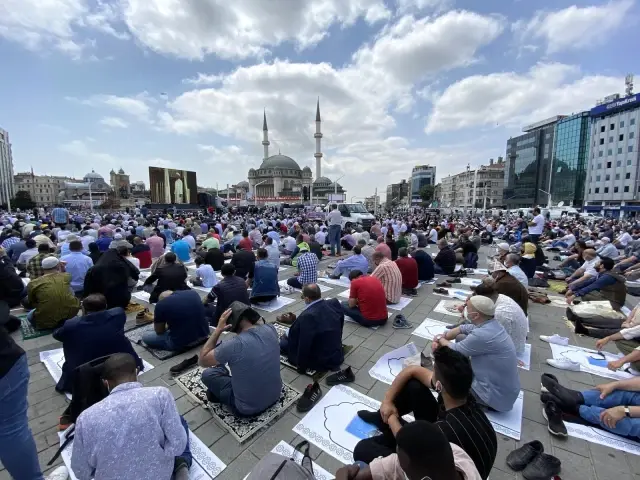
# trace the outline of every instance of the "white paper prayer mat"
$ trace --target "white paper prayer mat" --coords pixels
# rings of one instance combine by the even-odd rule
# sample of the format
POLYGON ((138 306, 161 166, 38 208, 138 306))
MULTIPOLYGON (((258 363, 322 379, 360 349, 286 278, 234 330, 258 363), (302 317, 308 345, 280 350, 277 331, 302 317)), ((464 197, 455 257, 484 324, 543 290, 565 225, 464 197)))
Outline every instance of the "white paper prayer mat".
POLYGON ((518 360, 522 362, 525 365, 519 365, 519 368, 529 371, 531 366, 531 345, 529 344, 525 344, 525 349, 523 353, 517 356, 518 360))
MULTIPOLYGON (((279 323, 272 323, 276 331, 280 340, 284 335, 288 335, 289 329, 291 327, 288 327, 279 323)), ((297 371, 297 367, 291 364, 288 360, 288 356, 280 354, 280 363, 296 371, 297 371)), ((314 376, 317 372, 311 369, 307 369, 305 374, 309 376, 314 376)))
POLYGON ((459 318, 461 317, 461 313, 455 309, 457 306, 464 305, 464 301, 456 300, 441 300, 438 304, 433 311, 439 313, 455 316, 459 318))
POLYGON ((272 313, 290 304, 295 302, 295 299, 290 298, 281 296, 274 299, 268 302, 265 302, 252 304, 253 307, 257 309, 272 313))
POLYGON ((387 308, 390 309, 399 311, 403 309, 408 306, 408 304, 414 299, 412 298, 402 296, 399 302, 395 304, 387 304, 387 308))
POLYGON ((419 351, 413 343, 410 343, 385 354, 381 357, 369 371, 370 376, 380 381, 390 385, 403 368, 403 363, 406 358, 419 355, 419 351))
POLYGON ((472 275, 489 275, 488 269, 476 268, 477 269, 472 269, 473 271, 472 275))
POLYGON ((565 298, 563 297, 554 296, 548 295, 548 297, 550 301, 551 302, 546 305, 567 309, 568 305, 565 298))
MULTIPOLYGON (((359 323, 354 320, 350 317, 345 315, 345 322, 354 323, 360 325, 359 323)), ((370 327, 365 327, 374 330, 376 330, 380 327, 378 326, 374 326, 370 327)))
POLYGON ((295 403, 302 394, 284 382, 282 388, 281 395, 276 403, 260 414, 248 417, 235 416, 227 407, 217 403, 210 403, 206 396, 207 389, 201 381, 201 376, 204 369, 199 366, 180 375, 175 378, 176 383, 193 399, 211 412, 214 419, 220 426, 228 431, 240 443, 246 442, 258 432, 286 413, 289 407, 295 403))
POLYGON ((461 285, 470 286, 477 286, 481 284, 482 282, 482 280, 477 279, 465 278, 461 278, 461 285))
MULTIPOLYGON (((40 352, 39 357, 41 362, 45 363, 45 366, 57 385, 62 375, 62 367, 65 361, 63 350, 64 349, 61 348, 52 350, 40 352)), ((146 361, 147 360, 142 359, 144 367, 144 371, 139 374, 141 375, 149 371, 155 367, 146 361)), ((71 400, 73 396, 69 393, 66 393, 67 398, 71 400)))
POLYGON ((419 281, 417 289, 423 286, 424 285, 430 285, 435 284, 438 280, 438 278, 432 278, 434 279, 423 281, 419 281))
POLYGON ((508 412, 503 412, 485 411, 486 415, 492 424, 495 431, 511 438, 518 440, 521 438, 521 432, 523 412, 523 392, 521 391, 512 409, 508 412))
POLYGON ((191 288, 208 294, 211 290, 211 288, 201 287, 203 286, 197 286, 193 285, 190 281, 186 281, 187 285, 191 288))
MULTIPOLYGON (((333 287, 326 286, 328 285, 318 284, 322 294, 333 289, 331 288, 333 287)), ((277 283, 282 287, 285 286, 289 286, 287 283, 287 279, 283 279, 285 280, 281 280, 277 283)), ((294 292, 301 292, 301 289, 299 289, 291 287, 294 292)))
POLYGON ((338 286, 345 287, 350 287, 350 281, 347 277, 341 276, 340 279, 333 279, 325 277, 318 277, 318 280, 322 282, 338 286))
POLYGON ((636 455, 640 455, 640 443, 596 427, 564 421, 569 436, 579 438, 591 442, 636 455))
MULTIPOLYGON (((276 453, 287 458, 292 458, 296 463, 301 464, 304 455, 299 451, 294 449, 294 447, 283 441, 280 441, 271 451, 272 453, 276 453)), ((333 480, 335 477, 314 462, 312 460, 312 467, 315 480, 333 480)), ((243 480, 249 479, 250 473, 245 476, 243 480)), ((252 479, 255 480, 262 480, 260 479, 252 479)))
POLYGON ((468 300, 466 299, 474 293, 469 290, 459 288, 451 287, 445 287, 449 294, 445 295, 440 293, 433 292, 435 295, 442 296, 459 300, 464 301, 468 300))
POLYGON ((441 321, 426 318, 411 334, 424 338, 428 340, 432 340, 437 335, 441 335, 445 334, 449 330, 447 326, 453 327, 454 326, 441 321))
POLYGON ((357 415, 357 411, 362 410, 377 411, 381 403, 344 385, 337 385, 330 389, 293 429, 296 433, 346 465, 354 463, 353 452, 356 444, 361 440, 375 435, 379 433, 376 428, 362 421, 357 415))
POLYGON ((136 291, 131 294, 131 296, 139 300, 143 301, 147 303, 151 303, 150 300, 150 295, 148 292, 142 291, 136 291))
POLYGON ((554 359, 568 359, 579 363, 581 372, 589 373, 595 375, 616 380, 624 380, 634 377, 623 369, 629 368, 630 364, 625 364, 621 370, 616 371, 612 371, 607 368, 607 362, 618 360, 624 356, 621 354, 613 354, 604 351, 600 352, 593 350, 570 345, 565 346, 550 344, 552 354, 554 359))
MULTIPOLYGON (((193 432, 189 431, 189 446, 192 457, 192 464, 189 471, 189 480, 213 480, 227 467, 193 432)), ((70 480, 77 480, 77 478, 71 469, 71 457, 73 449, 73 439, 64 449, 61 454, 62 459, 69 472, 70 480)), ((64 442, 66 432, 58 432, 61 446, 64 442)))

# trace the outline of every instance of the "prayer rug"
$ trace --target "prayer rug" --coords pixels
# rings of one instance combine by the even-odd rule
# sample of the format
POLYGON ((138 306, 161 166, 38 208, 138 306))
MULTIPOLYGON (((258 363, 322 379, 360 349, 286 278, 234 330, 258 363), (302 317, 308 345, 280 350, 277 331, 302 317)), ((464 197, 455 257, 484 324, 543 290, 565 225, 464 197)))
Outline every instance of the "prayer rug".
MULTIPOLYGON (((405 308, 414 298, 406 297, 402 296, 399 302, 395 304, 391 304, 387 303, 387 308, 393 310, 401 310, 405 308)), ((338 296, 348 299, 350 294, 350 290, 346 290, 338 294, 338 296)))
MULTIPOLYGON (((291 293, 300 293, 301 289, 294 288, 290 286, 287 284, 287 280, 285 279, 286 280, 281 280, 278 282, 282 293, 283 289, 282 287, 288 287, 291 289, 291 293)), ((321 293, 323 293, 332 290, 332 289, 333 288, 323 284, 318 284, 319 289, 320 287, 321 293)))
POLYGON ((214 419, 219 425, 229 431, 238 442, 244 443, 265 427, 281 416, 286 413, 287 409, 297 401, 302 394, 290 386, 283 383, 281 395, 277 402, 261 414, 249 417, 239 417, 233 414, 227 407, 217 403, 210 403, 207 399, 205 386, 201 381, 201 374, 205 370, 201 367, 197 367, 175 378, 176 383, 194 400, 210 410, 214 419))
POLYGON ((564 281, 558 280, 548 280, 549 286, 548 288, 552 291, 556 293, 560 293, 562 291, 566 290, 568 284, 564 281))
POLYGON ((52 334, 55 329, 35 329, 32 325, 27 319, 27 314, 19 316, 21 323, 21 331, 23 340, 33 339, 52 334))
POLYGON ((126 314, 139 312, 145 309, 146 308, 142 305, 134 302, 130 302, 125 310, 126 314))
MULTIPOLYGON (((271 451, 272 453, 276 453, 285 457, 293 459, 297 464, 301 464, 303 458, 303 454, 292 446, 284 441, 280 441, 271 451)), ((312 461, 313 474, 316 480, 332 480, 336 478, 327 471, 312 461)), ((250 478, 250 473, 245 476, 243 480, 246 480, 250 478)), ((261 480, 259 479, 252 479, 255 480, 261 480)))
POLYGON ((125 331, 125 335, 131 342, 142 346, 146 349, 156 358, 160 360, 165 360, 173 357, 205 343, 207 339, 206 337, 192 343, 178 351, 173 351, 154 349, 143 343, 142 338, 145 333, 154 332, 154 323, 138 326, 137 326, 125 331))
POLYGON ((268 302, 266 302, 251 304, 256 309, 262 310, 271 313, 276 311, 290 304, 295 302, 295 300, 291 298, 287 297, 278 297, 268 302))
MULTIPOLYGON (((143 301, 147 303, 151 303, 150 300, 150 295, 148 292, 142 291, 136 291, 131 294, 131 296, 139 300, 143 301)), ((131 312, 126 312, 129 313, 131 312)))

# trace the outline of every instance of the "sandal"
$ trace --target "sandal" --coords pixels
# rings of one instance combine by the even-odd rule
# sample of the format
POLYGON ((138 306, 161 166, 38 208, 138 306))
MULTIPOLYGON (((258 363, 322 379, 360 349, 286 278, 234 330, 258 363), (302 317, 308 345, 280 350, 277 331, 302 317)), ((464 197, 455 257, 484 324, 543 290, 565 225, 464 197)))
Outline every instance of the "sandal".
POLYGON ((293 324, 296 319, 296 315, 292 312, 288 312, 283 314, 276 317, 276 321, 284 325, 289 325, 293 324))

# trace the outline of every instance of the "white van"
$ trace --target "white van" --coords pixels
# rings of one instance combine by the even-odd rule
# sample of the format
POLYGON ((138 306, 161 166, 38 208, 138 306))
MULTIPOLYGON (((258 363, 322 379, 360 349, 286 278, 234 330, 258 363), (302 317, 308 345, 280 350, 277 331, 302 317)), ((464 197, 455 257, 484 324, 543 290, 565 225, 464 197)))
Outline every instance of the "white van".
MULTIPOLYGON (((337 205, 342 217, 342 229, 350 229, 358 224, 364 229, 369 231, 375 220, 375 217, 366 210, 363 204, 359 203, 341 203, 337 205)), ((328 204, 325 208, 325 212, 328 213, 332 210, 336 204, 328 204)))

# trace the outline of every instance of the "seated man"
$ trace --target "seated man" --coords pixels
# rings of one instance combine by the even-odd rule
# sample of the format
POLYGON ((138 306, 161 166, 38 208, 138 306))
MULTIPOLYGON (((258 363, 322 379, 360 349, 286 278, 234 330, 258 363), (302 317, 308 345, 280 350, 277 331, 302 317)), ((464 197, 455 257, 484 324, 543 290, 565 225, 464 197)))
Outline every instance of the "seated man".
POLYGON ((255 264, 254 270, 247 281, 247 285, 252 288, 250 299, 251 303, 269 302, 279 296, 280 292, 278 281, 278 268, 268 261, 268 252, 262 248, 257 249, 257 256, 258 260, 255 264))
POLYGON ((9 308, 13 308, 19 306, 27 294, 28 291, 24 284, 22 279, 18 275, 14 266, 7 255, 6 256, 4 250, 0 248, 0 301, 6 302, 9 308))
POLYGON ((282 381, 280 374, 280 349, 278 335, 272 324, 257 323, 262 319, 257 312, 247 305, 235 301, 222 315, 215 330, 203 347, 199 355, 199 365, 206 368, 202 374, 202 382, 207 388, 207 398, 212 402, 219 402, 230 408, 234 415, 243 416, 251 416, 259 414, 274 404, 281 397, 282 381), (238 334, 220 344, 217 344, 224 330, 238 334), (231 370, 230 376, 225 365, 231 370))
POLYGON ((374 247, 366 242, 363 238, 358 241, 358 245, 361 250, 361 254, 366 258, 368 265, 367 272, 362 272, 367 274, 372 273, 375 268, 375 264, 373 262, 373 255, 376 251, 374 247))
POLYGON ((309 242, 307 242, 309 246, 310 252, 316 255, 317 256, 319 261, 323 260, 322 245, 318 242, 316 240, 315 235, 310 235, 309 238, 309 242))
POLYGON ((116 353, 104 362, 103 381, 109 393, 106 398, 83 411, 77 419, 71 457, 71 468, 78 480, 89 480, 93 478, 108 480, 133 479, 163 479, 187 480, 192 458, 189 447, 188 427, 186 421, 179 415, 173 395, 167 388, 154 386, 144 387, 137 380, 136 360, 130 355, 125 353, 116 353))
POLYGON ((528 277, 520 267, 520 255, 512 253, 506 255, 504 264, 507 270, 507 272, 522 284, 524 288, 528 288, 528 277))
POLYGON ((361 247, 357 245, 353 248, 353 254, 342 260, 338 261, 330 277, 330 278, 337 279, 343 275, 348 276, 352 270, 358 270, 362 272, 367 272, 369 267, 368 262, 364 255, 362 255, 361 247))
POLYGON ((449 442, 458 446, 470 456, 483 480, 488 477, 494 463, 497 451, 497 437, 492 425, 480 407, 470 398, 473 379, 473 372, 469 359, 463 355, 443 346, 433 353, 433 371, 423 367, 415 366, 406 367, 399 373, 386 393, 379 411, 372 412, 364 410, 358 412, 358 416, 366 422, 376 426, 383 434, 362 440, 356 445, 353 455, 355 460, 370 463, 378 457, 385 457, 396 452, 396 439, 392 433, 400 423, 400 417, 412 412, 416 420, 434 423, 444 434, 449 442), (439 395, 439 400, 435 399, 431 390, 435 390, 439 395))
POLYGON ((45 258, 52 256, 54 256, 51 249, 48 244, 44 243, 38 246, 38 253, 26 262, 26 270, 30 279, 33 280, 43 275, 44 273, 42 266, 42 263, 45 258))
POLYGON ((85 277, 89 269, 94 266, 91 258, 83 253, 83 248, 82 243, 78 240, 72 240, 69 245, 69 254, 61 257, 60 259, 64 267, 64 271, 71 275, 71 287, 74 293, 77 297, 82 298, 83 294, 85 277))
POLYGON ((320 372, 338 370, 344 359, 342 347, 342 333, 344 322, 344 315, 338 300, 334 299, 325 300, 321 298, 321 291, 317 284, 310 284, 303 287, 301 295, 305 303, 305 308, 292 324, 287 335, 280 338, 280 350, 282 354, 287 356, 290 363, 298 368, 298 373, 305 373, 308 368, 320 372))
POLYGON ((140 264, 139 268, 144 269, 149 268, 152 263, 152 252, 150 246, 144 243, 141 238, 136 236, 133 240, 134 245, 130 252, 132 256, 138 259, 140 264))
POLYGON ((340 241, 341 245, 341 248, 345 250, 350 251, 353 249, 356 244, 356 240, 354 236, 353 237, 352 232, 347 231, 340 241))
POLYGON ((181 263, 177 262, 177 256, 174 252, 169 252, 160 258, 164 260, 152 273, 144 282, 144 286, 150 286, 157 282, 150 294, 149 303, 156 303, 160 294, 165 291, 169 290, 173 291, 182 290, 187 290, 190 288, 186 285, 187 275, 187 268, 181 263))
POLYGON ((55 257, 47 257, 42 261, 43 275, 30 282, 27 287, 28 295, 26 302, 31 311, 27 315, 27 319, 35 329, 51 329, 61 326, 63 322, 77 315, 79 308, 79 302, 72 292, 71 287, 71 274, 59 272, 59 260, 55 257))
POLYGON ((217 277, 213 268, 211 265, 207 264, 203 258, 198 255, 195 259, 195 263, 196 267, 195 276, 190 277, 189 280, 194 286, 201 286, 207 288, 213 288, 217 283, 217 277))
POLYGON ((380 280, 385 292, 386 303, 395 304, 400 301, 402 294, 402 276, 398 267, 394 262, 388 259, 380 252, 376 252, 373 256, 374 263, 376 264, 376 268, 372 274, 372 276, 380 280))
MULTIPOLYGON (((377 238, 377 244, 375 248, 375 252, 381 252, 384 256, 390 260, 392 260, 392 253, 390 247, 386 244, 385 239, 382 235, 377 238)), ((372 269, 371 272, 375 269, 375 264, 372 269)))
POLYGON ((245 281, 241 278, 235 275, 235 267, 231 264, 223 264, 221 271, 222 280, 215 285, 207 296, 204 301, 205 309, 205 314, 210 325, 216 325, 223 312, 227 310, 234 301, 238 301, 246 304, 250 303, 249 296, 245 281))
POLYGON ((305 285, 317 282, 318 266, 318 261, 317 256, 308 250, 304 243, 301 248, 301 253, 297 260, 297 267, 298 271, 295 275, 287 280, 287 284, 293 288, 300 289, 305 285))
POLYGON ((519 266, 526 276, 529 279, 534 277, 537 268, 537 264, 535 256, 538 247, 534 244, 529 242, 525 242, 522 247, 523 253, 520 258, 520 262, 519 266))
POLYGON ((507 271, 506 267, 498 262, 494 262, 493 264, 489 264, 489 271, 495 282, 495 290, 499 293, 507 296, 514 300, 520 307, 526 315, 528 311, 528 301, 529 303, 528 290, 520 282, 507 271))
POLYGON ((131 293, 129 287, 132 283, 134 286, 139 278, 139 270, 135 267, 115 249, 109 249, 99 257, 94 266, 86 273, 83 294, 86 295, 94 293, 99 293, 104 294, 107 300, 108 308, 120 307, 126 310, 131 298, 131 293))
POLYGON ((601 245, 596 251, 597 255, 602 258, 607 257, 614 259, 618 257, 619 255, 618 249, 610 242, 610 238, 604 237, 599 240, 601 240, 601 245))
POLYGON ((107 301, 103 294, 91 294, 84 299, 81 304, 82 314, 65 322, 63 326, 53 331, 53 338, 61 342, 63 346, 65 362, 62 366, 62 375, 56 386, 56 390, 60 392, 71 392, 76 368, 98 358, 116 353, 127 353, 133 356, 139 371, 143 371, 143 363, 124 334, 124 327, 127 320, 125 311, 119 307, 107 310, 107 301))
POLYGON ((422 250, 418 250, 412 253, 412 258, 414 258, 418 266, 418 281, 424 281, 433 280, 435 273, 435 267, 434 262, 430 254, 422 250))
POLYGON ((208 248, 204 257, 205 264, 211 265, 214 271, 220 271, 225 262, 225 257, 223 252, 218 248, 212 247, 208 248))
POLYGON ((34 239, 31 238, 26 240, 25 244, 26 246, 26 250, 20 254, 15 265, 18 270, 22 273, 26 272, 27 262, 36 255, 38 254, 38 249, 36 243, 34 239))
POLYGON ((415 259, 408 256, 408 249, 403 247, 399 249, 398 258, 395 262, 401 273, 402 279, 402 293, 407 295, 416 296, 417 294, 417 289, 419 281, 418 278, 418 265, 415 259))
POLYGON ((566 279, 568 286, 568 293, 572 292, 590 284, 596 280, 598 276, 598 273, 596 267, 600 260, 594 249, 586 249, 583 253, 583 257, 584 261, 583 265, 579 268, 566 279))
POLYGON ((608 325, 609 329, 603 328, 594 328, 592 325, 582 326, 580 330, 576 325, 576 332, 596 336, 600 332, 609 334, 596 342, 596 346, 600 351, 609 342, 614 341, 618 350, 625 356, 617 360, 608 363, 608 368, 615 371, 620 369, 627 363, 631 363, 631 368, 640 373, 640 305, 637 305, 630 313, 625 321, 621 324, 620 329, 610 328, 614 325, 608 325))
POLYGON ((640 377, 616 381, 598 385, 593 390, 577 391, 561 386, 556 377, 549 374, 542 374, 541 379, 542 387, 541 400, 544 404, 544 414, 548 421, 549 430, 553 435, 567 436, 567 431, 562 418, 562 412, 572 415, 577 415, 586 422, 613 433, 636 441, 640 440, 640 377))
POLYGON ((177 257, 180 261, 184 263, 190 261, 190 254, 191 248, 188 242, 183 239, 179 239, 171 245, 171 250, 177 257))
POLYGON ((520 383, 518 369, 518 360, 513 342, 503 327, 495 318, 495 303, 487 297, 478 295, 468 298, 465 316, 471 323, 461 325, 446 332, 445 335, 434 338, 431 349, 437 349, 446 346, 471 358, 474 378, 471 393, 480 405, 499 412, 507 412, 511 410, 520 393, 520 383), (451 343, 461 334, 467 336, 462 340, 451 343))
POLYGON ((609 258, 603 258, 597 266, 598 279, 584 287, 578 289, 571 295, 567 296, 567 303, 570 304, 576 299, 587 301, 598 301, 607 300, 611 302, 611 306, 616 310, 620 310, 624 305, 626 297, 626 292, 625 277, 622 275, 613 271, 614 261, 609 258))
MULTIPOLYGON (((297 266, 297 258, 301 253, 301 249, 300 249, 303 245, 307 247, 307 250, 311 251, 308 243, 304 241, 304 236, 301 234, 295 238, 295 246, 290 254, 285 258, 280 259, 280 265, 288 265, 297 266)), ((293 238, 292 236, 287 238, 293 238)))
POLYGON ((242 278, 246 280, 248 276, 253 274, 256 258, 254 253, 250 250, 248 251, 244 249, 238 248, 233 255, 230 263, 235 266, 235 275, 242 278))
POLYGON ((173 292, 169 290, 162 292, 154 310, 154 332, 148 332, 142 336, 142 341, 151 348, 172 351, 180 351, 192 344, 207 337, 209 333, 208 323, 205 317, 205 309, 199 294, 193 290, 189 290, 173 292))
POLYGON ((435 266, 434 268, 435 274, 451 274, 455 271, 456 261, 456 253, 448 244, 446 239, 443 238, 438 241, 438 247, 439 251, 437 255, 434 259, 435 266))
POLYGON ((386 301, 384 287, 378 278, 371 276, 364 276, 363 273, 357 270, 352 270, 348 278, 351 280, 350 289, 349 300, 342 303, 343 313, 361 325, 368 327, 384 325, 388 318, 387 302, 386 301))

